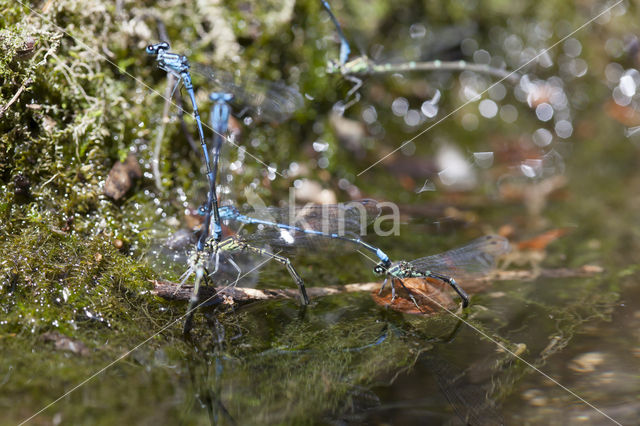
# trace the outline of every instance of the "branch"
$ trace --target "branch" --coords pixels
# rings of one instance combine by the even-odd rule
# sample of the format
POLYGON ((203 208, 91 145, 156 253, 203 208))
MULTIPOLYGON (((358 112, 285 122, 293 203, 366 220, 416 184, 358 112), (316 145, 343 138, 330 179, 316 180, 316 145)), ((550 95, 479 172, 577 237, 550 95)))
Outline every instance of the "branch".
MULTIPOLYGON (((199 292, 199 302, 208 301, 207 304, 229 303, 232 301, 235 303, 245 303, 260 300, 289 299, 296 299, 300 296, 298 289, 267 289, 261 290, 252 288, 228 286, 220 288, 209 286, 201 286, 199 292)), ((153 281, 154 287, 151 293, 167 300, 178 301, 188 301, 193 291, 193 286, 189 285, 184 285, 181 287, 176 283, 164 281, 153 281)), ((353 284, 337 287, 319 287, 307 288, 307 292, 310 297, 318 297, 331 295, 348 292, 354 292, 371 291, 380 287, 380 283, 367 283, 363 284, 353 284)))
MULTIPOLYGON (((548 278, 565 278, 593 276, 603 272, 603 268, 595 265, 585 265, 575 269, 564 268, 552 269, 543 269, 538 271, 522 270, 496 271, 492 275, 471 281, 461 281, 461 285, 470 293, 476 293, 485 289, 493 281, 506 281, 510 280, 531 281, 539 277, 548 278)), ((260 300, 293 299, 299 298, 299 291, 295 289, 261 289, 228 286, 220 288, 209 286, 201 286, 199 293, 199 302, 207 301, 207 304, 216 304, 225 303, 230 304, 237 303, 241 304, 260 300)), ((380 282, 370 282, 344 285, 345 286, 312 287, 307 289, 308 294, 311 298, 345 293, 362 292, 377 292, 380 288, 380 282)), ((193 285, 180 285, 176 283, 164 281, 152 281, 154 285, 153 294, 170 301, 188 301, 192 293, 193 285)), ((417 289, 407 281, 407 286, 413 290, 417 289)))
POLYGON ((34 82, 31 78, 27 78, 18 90, 5 106, 0 107, 0 119, 12 104, 16 102, 22 92, 29 86, 34 82))

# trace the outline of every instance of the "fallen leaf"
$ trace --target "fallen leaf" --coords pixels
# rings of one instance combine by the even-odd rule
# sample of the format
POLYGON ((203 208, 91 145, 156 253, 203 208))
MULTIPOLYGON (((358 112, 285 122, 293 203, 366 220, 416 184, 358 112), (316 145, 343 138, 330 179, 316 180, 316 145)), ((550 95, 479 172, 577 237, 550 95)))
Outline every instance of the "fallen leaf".
POLYGON ((519 242, 516 245, 519 250, 533 250, 540 251, 545 250, 548 245, 553 241, 566 234, 568 230, 563 228, 558 228, 547 231, 537 236, 530 239, 519 242))
POLYGON ((448 285, 440 281, 431 279, 412 278, 403 280, 404 288, 397 284, 395 289, 396 297, 392 302, 392 291, 389 282, 381 294, 378 289, 373 290, 371 293, 373 299, 378 305, 392 309, 399 312, 410 314, 433 315, 442 312, 443 309, 450 310, 455 310, 458 304, 449 293, 448 285), (417 302, 417 306, 410 297, 409 291, 417 302))
POLYGON ((615 101, 609 100, 605 106, 605 110, 608 116, 622 124, 628 127, 632 127, 640 125, 640 113, 635 109, 631 107, 618 105, 615 101))

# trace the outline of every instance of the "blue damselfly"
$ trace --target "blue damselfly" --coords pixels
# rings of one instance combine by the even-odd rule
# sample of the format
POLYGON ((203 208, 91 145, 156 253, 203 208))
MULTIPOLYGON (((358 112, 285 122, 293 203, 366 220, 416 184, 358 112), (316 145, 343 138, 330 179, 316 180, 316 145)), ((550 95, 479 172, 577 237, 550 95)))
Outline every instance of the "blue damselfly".
MULTIPOLYGON (((274 260, 284 265, 299 288, 304 304, 309 303, 302 278, 295 270, 289 259, 281 254, 296 251, 302 248, 317 248, 319 241, 345 241, 361 246, 376 254, 384 267, 389 267, 391 263, 387 255, 381 250, 363 241, 359 235, 365 232, 367 225, 379 216, 380 210, 377 202, 373 200, 362 200, 344 204, 315 205, 311 204, 302 207, 280 208, 272 207, 258 210, 248 214, 242 214, 235 207, 225 206, 220 208, 221 219, 237 222, 248 225, 256 225, 260 228, 246 235, 229 237, 219 242, 210 237, 202 251, 197 250, 190 256, 188 271, 183 275, 182 284, 195 273, 196 281, 188 310, 188 316, 185 325, 185 333, 191 328, 191 317, 198 304, 198 295, 200 283, 216 273, 220 264, 220 255, 247 252, 258 254, 274 260), (268 245, 272 250, 263 249, 268 245)), ((230 257, 226 259, 237 271, 236 284, 240 278, 241 270, 230 257)))
MULTIPOLYGON (((205 207, 206 215, 206 220, 210 222, 211 213, 213 212, 214 218, 214 234, 216 241, 220 241, 222 236, 217 202, 216 185, 216 177, 211 162, 196 101, 195 94, 190 72, 190 65, 186 56, 169 52, 170 47, 167 41, 147 46, 146 51, 149 54, 155 56, 158 63, 159 68, 174 76, 178 79, 174 91, 182 83, 186 90, 192 103, 193 113, 196 123, 204 160, 207 172, 207 178, 209 185, 209 190, 205 207)), ((203 249, 208 236, 209 226, 208 222, 205 230, 197 245, 199 251, 203 249)))
MULTIPOLYGON (((380 249, 364 241, 360 237, 366 230, 367 224, 376 219, 380 213, 380 208, 375 200, 366 199, 343 204, 331 204, 315 205, 311 204, 301 207, 272 207, 256 210, 248 214, 242 214, 237 208, 230 206, 220 207, 220 216, 222 220, 230 220, 246 224, 261 225, 266 227, 277 228, 279 232, 269 234, 268 240, 271 245, 277 244, 281 248, 307 246, 314 244, 308 240, 315 237, 325 238, 349 242, 360 246, 375 254, 383 267, 389 267, 391 262, 388 256, 380 249)), ((263 230, 258 235, 266 235, 267 231, 263 230)))
POLYGON ((384 289, 387 281, 391 280, 392 292, 392 300, 396 298, 394 284, 397 282, 408 291, 413 301, 417 304, 410 291, 403 285, 403 279, 412 278, 433 278, 441 281, 451 286, 462 299, 463 307, 469 306, 469 298, 465 291, 459 286, 453 277, 460 279, 471 279, 480 277, 490 272, 495 266, 496 259, 510 250, 510 246, 506 238, 495 235, 488 235, 477 239, 466 245, 446 252, 409 261, 402 261, 394 262, 387 268, 377 265, 374 269, 374 273, 385 276, 380 292, 384 289))
MULTIPOLYGON (((184 273, 181 285, 185 283, 191 276, 195 274, 195 283, 188 307, 183 330, 185 334, 189 332, 192 326, 192 320, 193 314, 199 305, 199 289, 200 283, 204 280, 206 285, 208 282, 208 276, 216 274, 219 263, 219 257, 221 253, 231 254, 241 252, 252 252, 276 261, 286 267, 287 270, 300 290, 303 304, 308 305, 309 301, 304 284, 302 279, 293 266, 288 258, 259 247, 240 237, 236 236, 230 236, 221 241, 217 241, 213 238, 209 238, 202 250, 195 250, 188 260, 189 269, 184 273), (214 269, 210 274, 207 268, 213 261, 214 269)), ((241 276, 242 271, 232 259, 228 258, 229 263, 237 270, 237 276, 234 285, 237 283, 241 276)))
MULTIPOLYGON (((216 190, 215 186, 220 145, 225 136, 229 114, 228 102, 235 101, 244 111, 250 110, 259 118, 273 122, 281 122, 289 118, 303 103, 302 97, 296 89, 279 82, 268 82, 257 79, 236 77, 227 72, 215 70, 200 64, 191 64, 185 55, 169 52, 170 46, 165 41, 147 46, 146 50, 148 54, 155 56, 159 68, 176 77, 178 80, 173 90, 182 84, 187 91, 192 104, 193 112, 204 157, 209 185, 206 208, 209 214, 213 213, 214 228, 213 233, 218 242, 222 237, 219 219, 216 190), (211 119, 214 135, 214 163, 212 167, 195 96, 192 75, 203 77, 209 87, 213 87, 217 90, 209 97, 214 103, 211 119)), ((201 249, 208 236, 208 225, 197 245, 201 249)))

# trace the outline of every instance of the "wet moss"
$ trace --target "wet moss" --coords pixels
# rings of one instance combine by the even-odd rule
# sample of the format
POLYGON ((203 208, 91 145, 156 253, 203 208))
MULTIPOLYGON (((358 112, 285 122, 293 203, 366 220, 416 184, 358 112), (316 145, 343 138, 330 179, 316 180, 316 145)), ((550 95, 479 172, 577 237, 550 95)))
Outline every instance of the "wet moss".
POLYGON ((6 238, 0 249, 3 260, 3 275, 9 279, 1 286, 4 329, 10 333, 29 333, 38 334, 51 329, 58 329, 64 333, 73 334, 79 326, 102 327, 120 329, 127 329, 133 314, 132 308, 139 307, 139 316, 152 301, 144 295, 150 286, 148 280, 152 272, 115 249, 112 239, 103 234, 88 238, 80 238, 35 222, 23 222, 22 228, 6 238))

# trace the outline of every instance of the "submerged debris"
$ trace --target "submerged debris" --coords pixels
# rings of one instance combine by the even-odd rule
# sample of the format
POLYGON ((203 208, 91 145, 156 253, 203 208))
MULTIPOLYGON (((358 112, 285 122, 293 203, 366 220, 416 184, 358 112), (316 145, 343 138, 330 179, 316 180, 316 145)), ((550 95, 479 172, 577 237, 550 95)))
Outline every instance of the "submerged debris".
POLYGON ((30 190, 31 184, 30 179, 25 174, 19 173, 14 177, 13 182, 15 186, 14 194, 18 198, 27 199, 30 195, 30 190))
MULTIPOLYGON (((229 304, 235 303, 239 304, 263 300, 288 299, 295 299, 299 298, 299 293, 297 289, 259 289, 229 286, 220 287, 204 286, 199 289, 199 303, 203 302, 207 305, 213 305, 222 303, 229 304)), ((153 281, 154 287, 152 293, 167 300, 180 301, 188 301, 192 295, 193 285, 181 285, 177 283, 165 281, 153 281)), ((333 287, 315 287, 307 289, 307 293, 311 297, 329 296, 346 292, 354 292, 369 291, 379 288, 379 283, 366 283, 362 284, 350 284, 345 286, 333 287)))
POLYGON ((56 331, 48 332, 41 335, 41 338, 46 342, 53 342, 56 350, 65 351, 71 352, 77 355, 86 356, 90 354, 90 350, 82 341, 75 340, 56 331))
POLYGON ((581 355, 573 359, 569 364, 569 368, 574 371, 581 373, 587 373, 594 372, 599 365, 605 361, 605 357, 604 353, 600 352, 589 352, 581 355))
POLYGON ((371 292, 372 299, 379 305, 404 313, 413 314, 433 315, 441 312, 446 309, 455 311, 458 304, 453 298, 448 291, 448 285, 440 281, 433 279, 412 279, 403 280, 405 287, 412 293, 418 304, 418 306, 411 300, 407 291, 399 285, 396 289, 397 297, 392 302, 392 293, 390 288, 385 289, 381 295, 378 288, 371 292))

